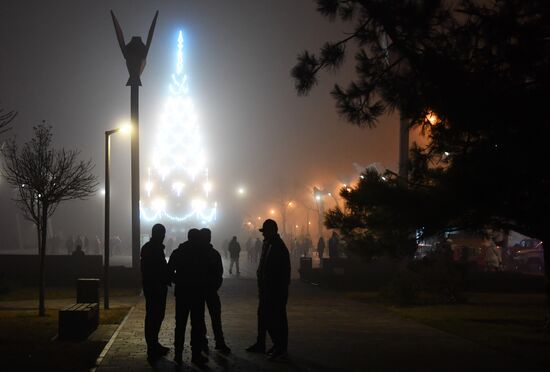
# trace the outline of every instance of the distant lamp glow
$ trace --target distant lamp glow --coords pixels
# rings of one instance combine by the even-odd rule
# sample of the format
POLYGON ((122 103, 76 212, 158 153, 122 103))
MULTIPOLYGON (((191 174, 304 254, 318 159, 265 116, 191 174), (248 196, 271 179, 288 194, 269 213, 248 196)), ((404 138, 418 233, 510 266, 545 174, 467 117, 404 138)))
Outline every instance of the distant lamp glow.
POLYGON ((271 215, 274 215, 275 214, 275 210, 273 209, 271 209, 270 212, 271 215))
POLYGON ((321 200, 321 196, 320 195, 316 195, 315 198, 318 202, 319 201, 321 200))
POLYGON ((243 196, 245 194, 246 190, 245 191, 244 187, 239 187, 237 190, 238 195, 243 196))
MULTIPOLYGON (((102 195, 105 195, 106 192, 104 188, 103 187, 100 191, 101 196, 102 195)), ((24 185, 21 186, 24 187, 24 185)))
POLYGON ((127 134, 131 132, 132 128, 130 124, 123 124, 123 125, 119 127, 119 131, 124 134, 127 134))

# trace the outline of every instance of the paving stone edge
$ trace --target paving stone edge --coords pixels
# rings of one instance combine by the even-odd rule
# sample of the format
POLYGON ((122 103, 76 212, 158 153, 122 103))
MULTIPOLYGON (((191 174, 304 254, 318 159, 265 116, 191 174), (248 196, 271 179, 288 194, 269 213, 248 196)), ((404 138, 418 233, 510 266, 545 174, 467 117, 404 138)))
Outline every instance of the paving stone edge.
POLYGON ((96 372, 97 368, 99 368, 102 362, 112 345, 116 339, 120 331, 135 308, 135 306, 132 306, 126 315, 113 334, 109 340, 96 360, 95 365, 94 367, 90 369, 90 372, 96 372))

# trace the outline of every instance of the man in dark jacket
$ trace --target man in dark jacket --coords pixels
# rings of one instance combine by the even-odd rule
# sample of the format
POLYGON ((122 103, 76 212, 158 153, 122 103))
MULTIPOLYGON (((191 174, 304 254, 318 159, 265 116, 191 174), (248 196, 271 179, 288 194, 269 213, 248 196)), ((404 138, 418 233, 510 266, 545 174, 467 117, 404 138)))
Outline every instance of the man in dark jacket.
POLYGON ((169 348, 159 345, 158 336, 165 313, 166 303, 167 287, 170 283, 165 255, 163 242, 165 235, 165 227, 161 224, 155 224, 152 229, 151 239, 141 248, 141 265, 142 283, 146 306, 146 311, 144 328, 147 347, 148 358, 153 360, 165 355, 169 352, 169 348))
POLYGON ((208 251, 201 246, 199 229, 191 229, 188 233, 188 240, 172 252, 168 265, 170 274, 175 283, 176 311, 175 341, 174 339, 175 352, 174 361, 181 366, 187 320, 190 314, 191 320, 191 338, 192 362, 199 365, 206 363, 209 359, 201 354, 204 347, 204 342, 206 335, 204 316, 205 295, 208 281, 209 262, 208 251))
POLYGON ((230 241, 228 249, 229 251, 230 257, 230 261, 229 274, 232 274, 232 269, 234 264, 236 264, 236 270, 237 274, 240 274, 239 261, 239 257, 241 249, 241 248, 236 236, 233 236, 232 240, 230 241))
MULTIPOLYGON (((222 326, 221 313, 221 302, 217 292, 221 286, 223 281, 223 266, 221 257, 217 250, 214 249, 211 243, 211 230, 207 228, 200 229, 201 239, 201 244, 208 253, 209 259, 208 281, 205 300, 210 315, 212 328, 215 340, 215 349, 223 353, 228 353, 232 350, 225 343, 222 326)), ((206 339, 204 346, 204 350, 208 353, 208 342, 206 339)))
POLYGON ((266 332, 270 335, 274 346, 268 351, 269 359, 282 359, 286 358, 288 339, 288 326, 286 310, 288 295, 288 287, 290 283, 290 261, 287 247, 279 235, 276 222, 267 218, 260 230, 265 237, 257 273, 257 277, 259 293, 258 322, 258 335, 256 343, 245 350, 252 352, 265 352, 265 344, 266 332))

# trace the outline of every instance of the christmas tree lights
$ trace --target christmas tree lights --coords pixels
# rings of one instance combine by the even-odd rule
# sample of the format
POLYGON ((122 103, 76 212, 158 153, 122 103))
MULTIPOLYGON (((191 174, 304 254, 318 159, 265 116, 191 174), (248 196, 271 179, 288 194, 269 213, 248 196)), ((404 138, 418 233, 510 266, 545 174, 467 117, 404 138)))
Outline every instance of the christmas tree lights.
POLYGON ((210 197, 213 190, 213 186, 209 179, 206 156, 198 122, 198 117, 189 93, 188 76, 184 73, 183 62, 183 35, 180 30, 177 43, 177 55, 176 72, 172 75, 169 87, 169 95, 159 122, 152 154, 151 166, 147 170, 146 179, 144 183, 145 197, 141 202, 141 218, 149 222, 162 222, 177 223, 182 231, 192 227, 208 226, 215 220, 216 216, 217 203, 212 201, 210 197))

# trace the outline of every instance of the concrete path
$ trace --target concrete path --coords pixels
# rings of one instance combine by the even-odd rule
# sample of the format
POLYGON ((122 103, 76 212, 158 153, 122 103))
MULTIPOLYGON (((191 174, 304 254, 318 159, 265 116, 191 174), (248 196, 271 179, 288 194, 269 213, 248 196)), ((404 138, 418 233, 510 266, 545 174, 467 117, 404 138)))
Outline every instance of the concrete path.
MULTIPOLYGON (((519 370, 538 371, 543 369, 460 338, 391 314, 377 307, 348 300, 338 294, 296 281, 292 282, 288 307, 290 335, 289 340, 290 361, 283 363, 269 362, 263 355, 249 354, 243 350, 254 342, 256 334, 256 282, 249 277, 252 271, 243 268, 241 277, 226 279, 220 293, 222 299, 224 328, 227 342, 233 351, 228 357, 211 350, 210 360, 204 370, 213 371, 464 371, 504 371, 519 370)), ((144 302, 143 298, 130 314, 105 356, 97 371, 178 371, 177 366, 172 362, 173 352, 152 366, 146 362, 146 349, 143 336, 144 302)), ((169 293, 166 316, 160 336, 162 344, 172 347, 174 323, 174 297, 169 293)), ((183 371, 197 370, 190 362, 189 348, 185 346, 183 371)), ((212 337, 208 322, 209 337, 212 337)))

